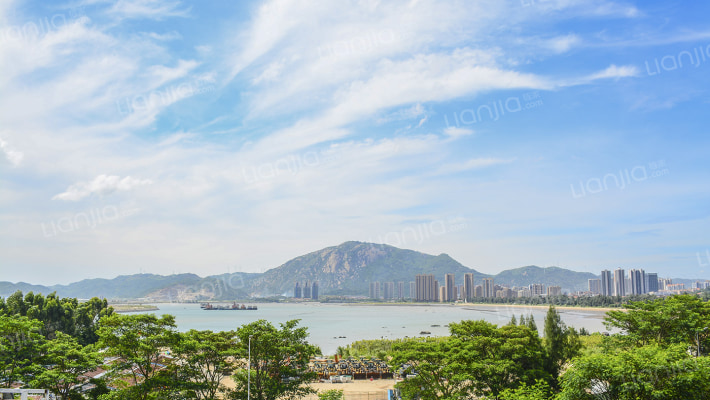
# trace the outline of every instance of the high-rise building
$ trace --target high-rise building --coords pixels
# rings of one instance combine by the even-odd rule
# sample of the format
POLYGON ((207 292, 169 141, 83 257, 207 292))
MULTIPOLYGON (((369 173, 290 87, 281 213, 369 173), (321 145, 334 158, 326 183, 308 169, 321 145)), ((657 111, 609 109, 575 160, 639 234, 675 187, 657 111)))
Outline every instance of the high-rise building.
POLYGON ((646 284, 647 293, 658 292, 659 290, 659 282, 657 273, 647 273, 646 276, 647 283, 646 284))
POLYGON ((531 293, 529 288, 523 288, 522 290, 518 290, 517 295, 517 297, 521 297, 519 298, 526 297, 531 297, 531 293))
POLYGON ((369 297, 372 299, 379 299, 380 297, 380 282, 374 281, 376 282, 370 282, 369 291, 369 297))
POLYGON ((402 300, 405 298, 404 283, 405 282, 399 281, 401 282, 397 282, 396 297, 398 300, 402 300))
POLYGON ((445 279, 446 297, 440 301, 452 302, 456 300, 455 296, 456 296, 455 274, 445 274, 445 279))
POLYGON ((482 285, 475 285, 474 288, 474 297, 484 297, 483 294, 483 289, 482 285))
POLYGON ((302 298, 302 290, 299 282, 296 282, 294 288, 294 298, 302 298))
POLYGON ((383 296, 384 300, 390 300, 394 299, 394 282, 384 282, 383 285, 383 296))
POLYGON ((532 284, 528 286, 532 296, 540 296, 544 294, 545 293, 543 284, 532 284))
POLYGON ((614 293, 614 287, 613 282, 612 275, 611 271, 607 270, 603 270, 601 273, 601 294, 605 296, 612 296, 614 293))
POLYGON ((483 278, 483 285, 482 283, 483 291, 483 295, 482 297, 490 298, 491 297, 495 297, 494 281, 493 278, 483 278))
POLYGON ((416 301, 437 301, 439 292, 438 287, 438 282, 432 274, 419 274, 415 276, 416 286, 416 301))
POLYGON ((630 290, 630 294, 636 295, 640 295, 645 293, 645 271, 642 269, 629 269, 630 290))
POLYGON ((317 281, 314 281, 312 285, 311 292, 311 299, 316 300, 318 300, 319 296, 319 286, 317 281))
POLYGON ((602 283, 601 279, 589 279, 588 282, 588 291, 594 294, 601 294, 602 287, 602 283))
POLYGON ((448 297, 447 291, 447 287, 448 286, 444 285, 440 287, 439 288, 439 293, 438 297, 440 302, 445 302, 448 297))
POLYGON ((312 296, 311 292, 312 286, 311 288, 311 283, 308 279, 305 284, 303 286, 303 298, 311 298, 312 296))
POLYGON ((411 281, 410 280, 409 287, 409 298, 414 300, 415 298, 416 300, 416 283, 411 281))
POLYGON ((512 291, 509 287, 504 287, 496 291, 496 297, 499 298, 512 298, 517 297, 517 293, 512 291))
POLYGON ((464 284, 462 296, 465 300, 470 301, 474 296, 474 273, 464 273, 464 284))
POLYGON ((560 286, 548 286, 547 289, 547 296, 558 296, 562 294, 560 286))
POLYGON ((614 295, 617 296, 622 296, 622 297, 626 295, 625 288, 626 287, 625 282, 625 272, 623 268, 619 268, 614 271, 614 295))
POLYGON ((669 290, 668 287, 668 285, 672 284, 672 279, 668 278, 662 278, 660 279, 659 280, 659 290, 669 290))

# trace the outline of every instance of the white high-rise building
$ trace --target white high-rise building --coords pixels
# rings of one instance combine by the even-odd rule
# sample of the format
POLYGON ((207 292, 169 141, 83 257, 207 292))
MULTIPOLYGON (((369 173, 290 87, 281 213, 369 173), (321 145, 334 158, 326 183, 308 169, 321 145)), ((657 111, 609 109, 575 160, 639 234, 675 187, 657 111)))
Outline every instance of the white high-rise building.
POLYGON ((608 270, 603 270, 601 273, 601 294, 605 296, 612 296, 614 293, 614 285, 613 281, 612 272, 608 270))
POLYGON ((625 280, 626 280, 625 276, 625 272, 623 268, 619 268, 614 271, 614 296, 626 296, 625 286, 626 288, 625 280))

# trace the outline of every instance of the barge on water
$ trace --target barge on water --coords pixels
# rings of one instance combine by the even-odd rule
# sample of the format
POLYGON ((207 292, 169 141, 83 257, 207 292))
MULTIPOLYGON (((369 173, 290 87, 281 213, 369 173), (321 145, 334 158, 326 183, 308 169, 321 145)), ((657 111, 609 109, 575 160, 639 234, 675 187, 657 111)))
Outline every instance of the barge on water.
POLYGON ((201 304, 201 309, 206 310, 257 310, 257 307, 252 305, 246 306, 248 305, 242 304, 240 305, 235 302, 231 305, 216 305, 209 303, 205 303, 201 304))

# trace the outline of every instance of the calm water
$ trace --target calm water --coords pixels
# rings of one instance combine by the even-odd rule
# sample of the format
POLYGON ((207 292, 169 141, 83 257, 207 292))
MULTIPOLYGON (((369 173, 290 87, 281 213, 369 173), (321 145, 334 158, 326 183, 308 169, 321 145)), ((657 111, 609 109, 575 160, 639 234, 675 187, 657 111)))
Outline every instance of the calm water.
MULTIPOLYGON (((319 346, 325 355, 334 354, 339 346, 344 346, 360 339, 397 338, 420 336, 420 331, 430 331, 432 336, 448 336, 448 328, 443 325, 469 319, 477 320, 482 319, 495 324, 506 325, 514 314, 518 319, 521 314, 532 314, 540 331, 543 326, 546 308, 511 307, 466 305, 462 306, 442 305, 370 305, 309 303, 279 304, 271 303, 257 304, 258 311, 203 311, 198 304, 156 304, 160 309, 156 314, 170 314, 175 316, 179 330, 184 331, 191 329, 219 331, 236 329, 240 326, 260 319, 264 319, 276 325, 292 319, 301 319, 300 325, 308 328, 310 342, 319 346)), ((592 332, 601 332, 606 330, 602 322, 605 312, 594 310, 558 309, 565 323, 578 329, 583 327, 592 332)))

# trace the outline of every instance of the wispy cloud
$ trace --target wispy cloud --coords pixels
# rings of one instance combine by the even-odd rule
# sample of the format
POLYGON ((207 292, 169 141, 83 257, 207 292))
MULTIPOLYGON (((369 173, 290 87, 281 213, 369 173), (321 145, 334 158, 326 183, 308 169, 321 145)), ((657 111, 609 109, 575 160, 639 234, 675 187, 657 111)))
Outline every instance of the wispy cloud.
POLYGON ((22 161, 25 155, 21 152, 12 148, 12 146, 1 138, 0 139, 0 148, 3 152, 8 161, 15 167, 19 166, 22 161))
POLYGON ((150 180, 146 179, 143 180, 127 176, 123 178, 113 175, 102 175, 97 176, 94 180, 87 182, 80 182, 69 187, 65 192, 56 195, 51 199, 56 200, 77 201, 94 194, 103 195, 109 195, 117 191, 128 191, 139 186, 148 185, 154 183, 150 180))

